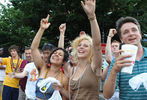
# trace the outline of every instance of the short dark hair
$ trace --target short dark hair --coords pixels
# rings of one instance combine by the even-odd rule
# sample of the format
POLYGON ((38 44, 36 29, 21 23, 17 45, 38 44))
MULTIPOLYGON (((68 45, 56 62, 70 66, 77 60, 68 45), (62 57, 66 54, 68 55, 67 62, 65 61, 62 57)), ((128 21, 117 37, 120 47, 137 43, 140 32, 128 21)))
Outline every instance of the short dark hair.
POLYGON ((110 43, 113 44, 111 43, 116 43, 120 44, 120 42, 116 40, 114 40, 110 43))
POLYGON ((47 50, 52 51, 56 48, 53 44, 49 43, 45 43, 42 48, 42 51, 47 50))
POLYGON ((116 21, 116 29, 118 33, 119 37, 121 37, 121 30, 120 30, 123 24, 130 22, 131 22, 137 25, 138 28, 141 33, 141 30, 139 22, 137 21, 138 20, 132 17, 128 16, 126 17, 122 17, 116 21))
POLYGON ((25 50, 30 50, 31 48, 29 46, 25 46, 25 50))
POLYGON ((57 48, 53 50, 50 55, 48 59, 48 60, 51 65, 50 59, 54 52, 56 52, 57 50, 61 50, 65 53, 64 54, 63 62, 67 62, 69 57, 69 55, 67 51, 65 49, 61 48, 57 48))
POLYGON ((8 50, 9 52, 10 53, 12 49, 14 49, 18 52, 16 53, 19 53, 19 46, 15 45, 11 45, 8 50))

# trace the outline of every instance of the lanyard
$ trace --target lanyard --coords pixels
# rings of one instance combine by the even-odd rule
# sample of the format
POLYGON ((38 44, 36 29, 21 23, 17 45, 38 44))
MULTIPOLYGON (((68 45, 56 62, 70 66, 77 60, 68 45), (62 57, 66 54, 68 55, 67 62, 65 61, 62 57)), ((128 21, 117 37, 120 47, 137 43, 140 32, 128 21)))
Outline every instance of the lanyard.
MULTIPOLYGON (((58 76, 61 72, 61 84, 63 84, 63 72, 61 71, 62 69, 58 72, 57 72, 56 76, 54 78, 58 79, 57 78, 58 76)), ((49 68, 48 68, 45 74, 44 79, 47 77, 48 71, 51 69, 49 68)))
POLYGON ((19 65, 19 57, 17 61, 16 67, 15 67, 13 62, 13 58, 11 56, 10 65, 11 63, 11 68, 12 72, 13 72, 13 68, 15 73, 18 69, 19 65))

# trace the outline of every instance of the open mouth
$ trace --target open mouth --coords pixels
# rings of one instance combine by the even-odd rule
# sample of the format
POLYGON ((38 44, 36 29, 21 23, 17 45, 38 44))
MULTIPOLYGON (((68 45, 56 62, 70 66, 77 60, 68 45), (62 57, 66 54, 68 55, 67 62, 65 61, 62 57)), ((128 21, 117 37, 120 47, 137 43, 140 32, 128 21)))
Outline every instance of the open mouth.
POLYGON ((57 57, 53 57, 54 62, 55 61, 58 61, 60 59, 57 57))
POLYGON ((135 41, 136 39, 137 38, 133 38, 129 39, 129 41, 135 41))

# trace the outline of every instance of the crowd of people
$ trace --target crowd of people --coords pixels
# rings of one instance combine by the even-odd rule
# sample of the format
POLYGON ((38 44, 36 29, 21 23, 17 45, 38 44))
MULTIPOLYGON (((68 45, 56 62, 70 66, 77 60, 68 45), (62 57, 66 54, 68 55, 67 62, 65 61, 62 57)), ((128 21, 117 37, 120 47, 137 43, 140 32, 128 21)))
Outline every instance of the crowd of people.
POLYGON ((142 100, 147 100, 147 79, 144 75, 143 83, 138 86, 137 82, 141 81, 137 79, 134 83, 134 88, 137 84, 137 89, 132 88, 129 83, 129 80, 141 74, 147 74, 147 48, 141 45, 141 38, 142 38, 140 25, 136 19, 132 17, 121 17, 116 23, 116 29, 110 29, 108 34, 106 46, 105 59, 103 60, 101 48, 101 35, 95 12, 96 6, 96 0, 84 0, 86 1, 81 1, 81 5, 88 18, 90 25, 91 33, 91 37, 83 31, 80 32, 79 36, 73 40, 68 48, 64 50, 64 39, 66 28, 66 23, 61 24, 59 27, 60 35, 57 47, 49 43, 45 43, 41 50, 39 48, 40 42, 42 37, 45 30, 49 28, 51 24, 49 21, 50 15, 48 14, 46 18, 41 19, 40 23, 40 27, 34 38, 30 47, 25 47, 25 54, 26 58, 24 61, 20 56, 19 51, 19 47, 15 45, 11 45, 8 50, 11 56, 9 57, 1 57, 0 60, 0 79, 0 90, 1 96, 0 100, 100 100, 100 94, 104 95, 103 100, 142 100), (132 74, 121 73, 121 68, 131 65, 132 61, 125 59, 131 57, 131 55, 120 55, 123 51, 120 49, 122 44, 129 44, 137 46, 138 48, 132 74), (112 41, 112 38, 118 33, 121 42, 115 41, 117 40, 112 41), (101 87, 103 88, 100 92, 100 86, 101 80, 105 84, 101 87), (102 66, 105 61, 105 66, 102 66))

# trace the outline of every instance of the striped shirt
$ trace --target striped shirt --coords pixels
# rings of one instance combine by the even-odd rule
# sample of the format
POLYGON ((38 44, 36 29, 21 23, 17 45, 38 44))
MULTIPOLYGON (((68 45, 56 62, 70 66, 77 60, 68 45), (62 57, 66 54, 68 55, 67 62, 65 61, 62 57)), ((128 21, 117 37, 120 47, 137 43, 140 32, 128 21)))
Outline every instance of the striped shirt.
MULTIPOLYGON (((117 75, 116 84, 116 88, 118 89, 119 87, 119 92, 120 92, 119 96, 121 100, 147 100, 147 90, 145 89, 143 84, 141 84, 139 88, 136 91, 131 88, 129 84, 129 80, 133 77, 142 73, 147 73, 147 48, 144 48, 143 46, 144 53, 141 59, 140 60, 140 61, 135 60, 135 64, 133 68, 132 74, 127 74, 119 72, 117 75)), ((115 57, 112 62, 108 71, 108 72, 107 79, 109 75, 114 63, 115 63, 115 57)))

